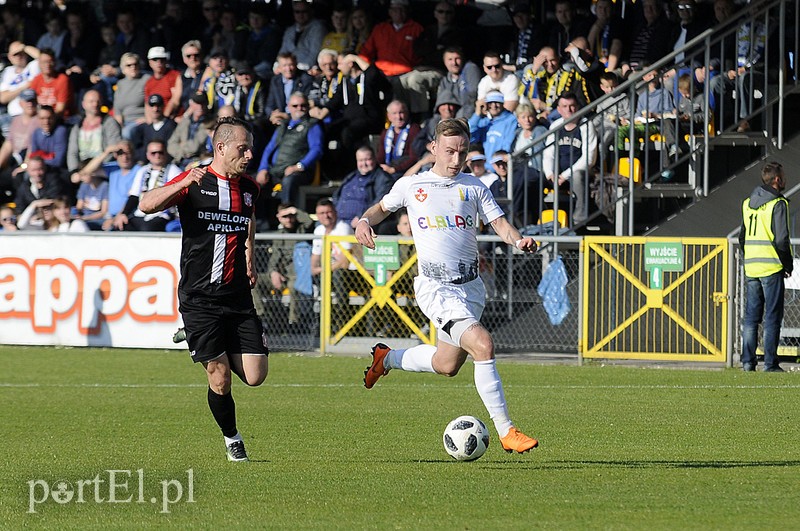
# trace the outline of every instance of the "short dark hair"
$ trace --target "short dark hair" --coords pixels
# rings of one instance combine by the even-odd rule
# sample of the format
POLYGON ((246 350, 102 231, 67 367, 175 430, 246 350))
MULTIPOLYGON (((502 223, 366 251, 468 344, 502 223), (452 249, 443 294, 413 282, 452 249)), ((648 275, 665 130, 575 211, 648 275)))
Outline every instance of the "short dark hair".
POLYGON ((332 207, 335 211, 335 206, 331 198, 322 198, 317 201, 316 206, 317 207, 323 206, 327 206, 332 207))
POLYGON ((466 119, 462 117, 463 118, 454 118, 441 120, 437 126, 435 132, 435 139, 438 139, 443 136, 463 136, 469 139, 470 137, 470 127, 466 119))
POLYGON ((774 161, 770 161, 765 164, 762 169, 761 176, 763 184, 767 185, 771 184, 775 177, 779 176, 784 174, 784 170, 782 164, 774 161))
POLYGON ((580 103, 578 98, 576 94, 571 92, 565 92, 558 96, 558 101, 563 100, 568 100, 573 101, 577 104, 579 104, 580 103))
POLYGON ((236 127, 241 127, 245 129, 248 134, 252 134, 250 126, 247 122, 237 117, 222 117, 217 120, 214 126, 214 133, 212 139, 212 143, 215 144, 219 142, 225 143, 229 142, 233 135, 233 129, 236 127))

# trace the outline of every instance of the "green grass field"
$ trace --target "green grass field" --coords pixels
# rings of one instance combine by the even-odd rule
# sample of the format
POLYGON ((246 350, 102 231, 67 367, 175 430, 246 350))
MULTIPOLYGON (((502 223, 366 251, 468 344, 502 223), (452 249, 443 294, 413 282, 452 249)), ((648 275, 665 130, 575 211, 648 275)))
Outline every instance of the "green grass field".
POLYGON ((591 366, 545 366, 507 361, 499 364, 512 414, 519 426, 540 438, 540 448, 522 456, 503 453, 493 430, 489 451, 475 463, 456 463, 442 450, 441 433, 448 420, 465 413, 489 420, 474 389, 470 364, 455 378, 393 372, 369 392, 360 385, 366 358, 272 355, 268 383, 254 390, 234 383, 239 422, 252 462, 226 463, 220 434, 207 408, 204 373, 181 352, 0 347, 1 418, 6 452, 0 463, 0 528, 96 529, 163 528, 469 529, 594 528, 639 529, 760 529, 792 528, 799 522, 800 457, 796 456, 800 434, 800 375, 591 366), (108 503, 109 470, 131 471, 129 478, 117 472, 115 499, 130 502, 108 503), (76 502, 78 484, 84 481, 83 503, 76 502), (59 496, 70 490, 74 498, 64 504, 59 496))

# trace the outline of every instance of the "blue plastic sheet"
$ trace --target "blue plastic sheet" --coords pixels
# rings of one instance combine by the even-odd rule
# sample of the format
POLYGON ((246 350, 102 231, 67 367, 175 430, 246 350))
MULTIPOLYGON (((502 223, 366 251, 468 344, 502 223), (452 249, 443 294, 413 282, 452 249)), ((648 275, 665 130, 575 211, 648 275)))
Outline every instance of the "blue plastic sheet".
POLYGON ((570 304, 566 289, 568 278, 565 267, 560 255, 549 265, 543 275, 537 290, 538 294, 542 297, 544 308, 552 325, 559 325, 570 312, 570 304))

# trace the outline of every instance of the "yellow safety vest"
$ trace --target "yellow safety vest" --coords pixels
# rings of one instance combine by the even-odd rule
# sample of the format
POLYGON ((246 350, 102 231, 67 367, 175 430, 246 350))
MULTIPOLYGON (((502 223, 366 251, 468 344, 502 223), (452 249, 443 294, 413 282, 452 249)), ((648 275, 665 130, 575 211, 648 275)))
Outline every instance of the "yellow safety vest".
POLYGON ((775 206, 781 201, 785 202, 788 211, 788 201, 784 198, 776 198, 756 209, 751 208, 749 197, 743 201, 742 211, 745 231, 744 258, 744 269, 746 277, 759 278, 768 276, 784 270, 774 245, 774 235, 772 231, 772 219, 775 206))

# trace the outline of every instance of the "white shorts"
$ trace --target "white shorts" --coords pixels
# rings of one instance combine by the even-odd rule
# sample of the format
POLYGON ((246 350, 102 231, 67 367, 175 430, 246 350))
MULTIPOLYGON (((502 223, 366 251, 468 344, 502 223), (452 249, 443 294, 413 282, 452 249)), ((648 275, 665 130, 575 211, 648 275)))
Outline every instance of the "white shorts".
POLYGON ((414 287, 417 303, 424 314, 432 321, 439 332, 439 339, 459 347, 442 329, 448 322, 454 320, 472 318, 479 322, 484 309, 486 295, 485 286, 480 278, 459 285, 443 283, 424 276, 417 276, 414 280, 414 287))

